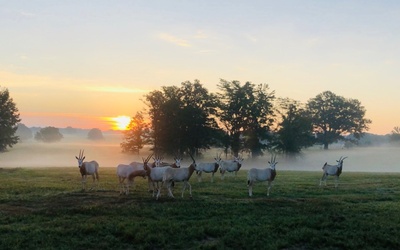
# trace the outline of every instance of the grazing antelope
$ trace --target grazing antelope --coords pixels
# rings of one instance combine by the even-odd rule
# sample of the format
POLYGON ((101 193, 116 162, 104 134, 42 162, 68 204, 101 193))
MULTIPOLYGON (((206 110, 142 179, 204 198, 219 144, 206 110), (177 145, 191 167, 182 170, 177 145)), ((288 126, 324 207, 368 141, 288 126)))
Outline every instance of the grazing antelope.
POLYGON ((225 172, 234 172, 236 178, 237 174, 237 173, 240 169, 242 165, 242 163, 244 159, 240 156, 237 157, 236 158, 235 156, 233 161, 225 161, 220 158, 219 159, 219 163, 218 161, 220 168, 221 178, 223 181, 225 172))
POLYGON ((86 183, 87 175, 91 175, 93 178, 93 183, 94 185, 97 179, 97 187, 98 185, 99 179, 99 175, 98 173, 99 169, 99 165, 96 161, 84 162, 85 157, 84 154, 84 150, 80 150, 79 155, 79 157, 75 156, 75 157, 78 161, 78 165, 82 178, 82 189, 85 190, 86 188, 86 183))
POLYGON ((129 189, 132 185, 133 182, 134 184, 134 178, 139 176, 142 177, 146 177, 145 165, 147 165, 148 161, 151 158, 152 154, 145 159, 143 159, 143 163, 137 162, 133 162, 128 165, 123 164, 119 164, 116 169, 116 173, 118 177, 120 190, 120 194, 125 193, 127 196, 129 193, 129 189), (126 186, 124 182, 126 178, 127 180, 126 186))
POLYGON ((217 153, 217 157, 215 158, 214 158, 216 162, 208 163, 201 163, 197 164, 197 169, 196 171, 198 182, 201 182, 202 180, 202 173, 212 173, 211 180, 211 182, 214 182, 214 175, 217 171, 219 167, 219 163, 221 160, 220 155, 219 157, 217 153))
POLYGON ((276 171, 275 167, 278 162, 276 162, 276 156, 271 156, 271 160, 267 162, 269 163, 269 167, 264 169, 252 168, 248 171, 247 184, 249 191, 248 190, 250 198, 252 195, 252 188, 254 183, 258 181, 259 182, 268 181, 267 196, 269 196, 270 190, 273 182, 276 176, 276 171))
POLYGON ((322 185, 322 181, 324 181, 326 187, 326 180, 329 175, 334 176, 335 176, 335 188, 339 187, 338 186, 338 183, 339 177, 342 172, 344 158, 345 159, 348 157, 344 157, 343 159, 342 155, 338 161, 337 159, 337 163, 339 164, 334 165, 330 165, 326 162, 323 167, 323 173, 322 177, 320 181, 320 186, 322 185))
MULTIPOLYGON (((195 161, 191 154, 190 157, 192 158, 193 162, 189 167, 185 168, 167 168, 164 173, 163 178, 163 184, 162 186, 166 185, 168 190, 168 195, 173 198, 175 198, 172 193, 171 187, 173 182, 183 182, 182 195, 181 194, 182 198, 185 190, 187 186, 189 187, 190 197, 192 197, 192 192, 190 183, 188 182, 194 171, 197 170, 197 166, 195 161)), ((158 199, 161 195, 161 188, 159 188, 158 191, 156 198, 158 201, 158 199)))

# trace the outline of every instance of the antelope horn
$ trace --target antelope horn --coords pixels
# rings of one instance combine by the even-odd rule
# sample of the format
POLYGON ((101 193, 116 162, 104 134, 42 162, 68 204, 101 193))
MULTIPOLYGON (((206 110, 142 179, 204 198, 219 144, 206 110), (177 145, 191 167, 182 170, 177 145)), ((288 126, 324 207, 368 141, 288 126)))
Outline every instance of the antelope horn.
POLYGON ((191 154, 190 152, 189 154, 190 156, 193 161, 194 163, 195 161, 195 160, 191 154))

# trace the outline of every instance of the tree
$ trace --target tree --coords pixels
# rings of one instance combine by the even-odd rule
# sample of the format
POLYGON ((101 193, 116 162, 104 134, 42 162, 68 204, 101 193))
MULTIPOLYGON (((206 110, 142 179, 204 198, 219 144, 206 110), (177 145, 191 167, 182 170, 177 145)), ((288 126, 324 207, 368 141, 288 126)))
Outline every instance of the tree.
POLYGON ((35 134, 35 140, 46 142, 56 142, 60 141, 63 137, 64 136, 60 133, 58 128, 53 127, 49 126, 41 129, 35 134))
POLYGON ((274 137, 273 144, 275 148, 279 151, 289 155, 293 155, 301 152, 301 149, 307 147, 314 145, 313 127, 311 118, 309 114, 301 105, 301 104, 293 100, 287 99, 280 99, 280 105, 281 109, 282 110, 278 111, 281 117, 281 121, 278 123, 278 127, 274 137))
POLYGON ((149 125, 144 122, 144 118, 142 112, 137 112, 135 116, 131 118, 131 120, 128 126, 126 131, 124 131, 124 140, 121 144, 122 151, 124 152, 133 153, 137 153, 139 154, 140 149, 142 149, 145 144, 149 142, 148 137, 149 139, 149 130, 148 126, 149 125))
POLYGON ((268 146, 262 142, 269 138, 270 128, 274 120, 273 117, 274 115, 272 102, 275 98, 274 91, 270 92, 267 84, 261 84, 257 85, 247 82, 242 86, 239 81, 235 81, 229 82, 225 80, 221 79, 218 86, 221 91, 218 95, 220 111, 218 115, 230 137, 230 146, 232 151, 235 156, 243 149, 251 150, 253 158, 262 154, 262 150, 268 146))
POLYGON ((16 134, 19 138, 20 141, 28 140, 32 138, 33 138, 33 134, 31 130, 25 125, 21 123, 20 122, 17 126, 17 129, 16 134))
POLYGON ((173 86, 163 87, 161 92, 157 90, 146 95, 146 103, 149 108, 148 113, 151 120, 151 124, 154 149, 157 152, 163 152, 169 154, 181 153, 187 151, 198 154, 199 150, 206 149, 215 144, 219 129, 214 116, 216 111, 216 97, 208 92, 197 79, 193 83, 188 81, 181 83, 181 87, 173 86))
POLYGON ((317 134, 317 140, 324 145, 324 149, 328 149, 328 145, 341 139, 345 140, 345 135, 352 134, 357 141, 363 134, 365 130, 368 130, 368 126, 371 122, 371 120, 364 118, 366 110, 357 99, 346 99, 333 93, 330 91, 326 91, 311 99, 307 102, 307 108, 311 115, 314 128, 314 130, 317 134))
POLYGON ((18 110, 12 98, 10 97, 8 89, 0 87, 0 152, 6 151, 7 147, 11 147, 17 143, 18 143, 19 137, 15 135, 17 130, 18 126, 17 126, 20 121, 18 110))
POLYGON ((95 128, 91 129, 88 133, 87 138, 90 140, 103 140, 104 138, 103 134, 101 130, 97 128, 95 128))

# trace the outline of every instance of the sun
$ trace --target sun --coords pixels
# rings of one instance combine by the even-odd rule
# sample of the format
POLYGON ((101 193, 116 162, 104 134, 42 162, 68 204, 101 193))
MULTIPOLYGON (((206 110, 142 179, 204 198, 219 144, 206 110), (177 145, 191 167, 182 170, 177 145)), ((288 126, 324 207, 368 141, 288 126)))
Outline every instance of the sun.
POLYGON ((113 128, 117 130, 126 130, 128 127, 131 120, 132 119, 128 116, 117 116, 119 117, 114 117, 112 118, 113 124, 113 128))

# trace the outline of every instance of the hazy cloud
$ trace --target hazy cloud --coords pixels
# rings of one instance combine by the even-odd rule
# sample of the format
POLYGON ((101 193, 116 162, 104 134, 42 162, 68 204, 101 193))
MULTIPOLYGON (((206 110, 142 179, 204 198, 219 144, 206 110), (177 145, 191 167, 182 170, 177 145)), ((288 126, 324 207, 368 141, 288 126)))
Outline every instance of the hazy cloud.
POLYGON ((174 36, 170 34, 164 33, 162 33, 158 36, 163 40, 181 47, 191 47, 191 45, 187 40, 179 38, 179 37, 174 36))

